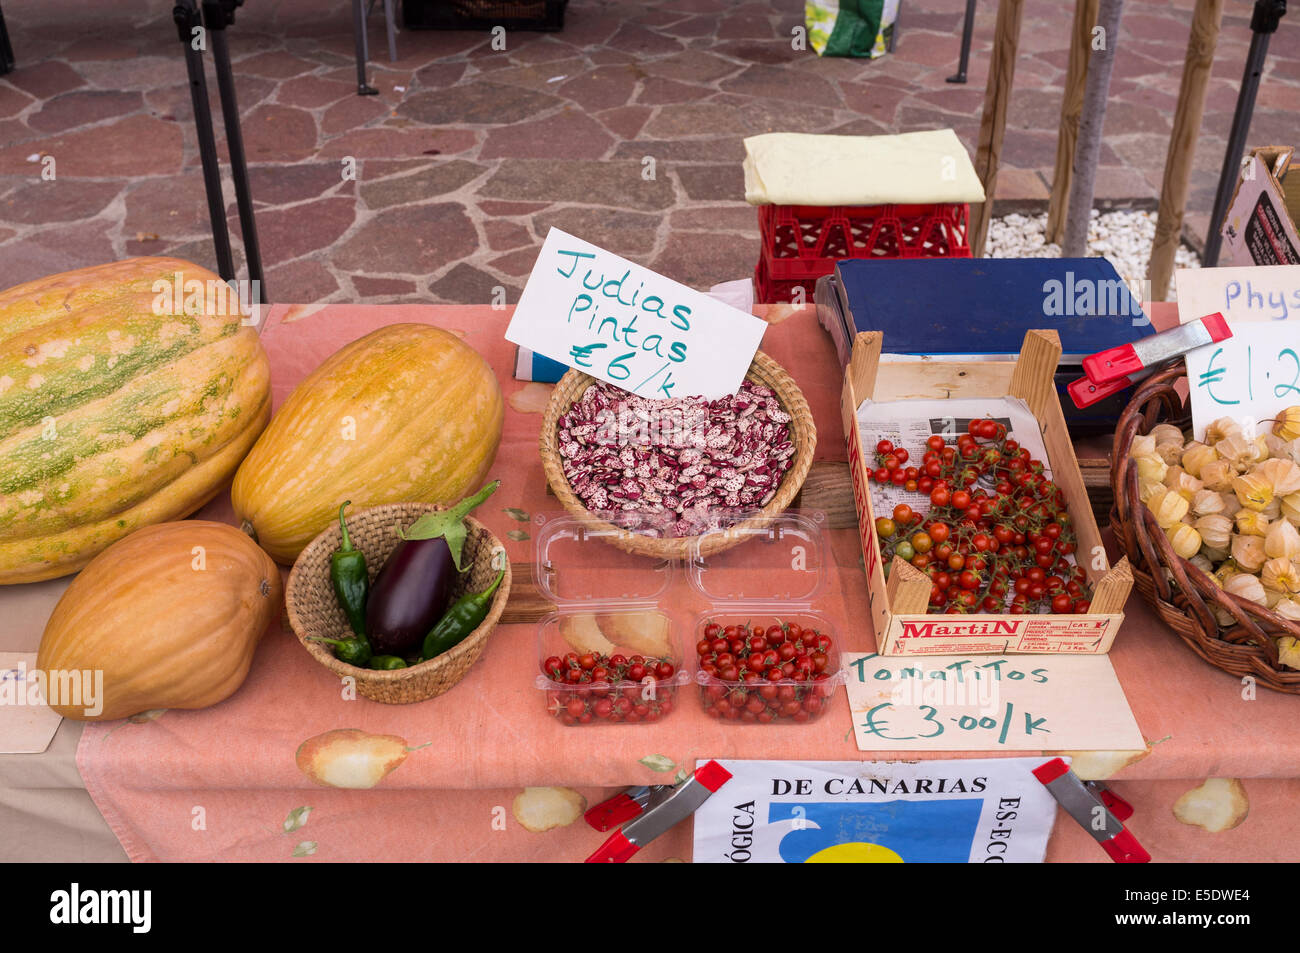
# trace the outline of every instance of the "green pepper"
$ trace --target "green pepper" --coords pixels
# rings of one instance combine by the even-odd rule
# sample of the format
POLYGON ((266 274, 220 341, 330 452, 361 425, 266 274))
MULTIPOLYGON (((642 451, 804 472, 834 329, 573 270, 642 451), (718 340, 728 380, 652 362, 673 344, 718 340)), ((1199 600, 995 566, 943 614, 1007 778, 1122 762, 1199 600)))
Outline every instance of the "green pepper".
POLYGON ((493 583, 481 593, 469 593, 454 602, 424 640, 422 659, 428 660, 451 649, 476 629, 488 613, 492 597, 503 579, 506 570, 502 569, 493 583))
POLYGON ((369 661, 368 668, 379 670, 393 670, 407 668, 407 663, 402 658, 390 655, 378 655, 372 657, 369 661))
POLYGON ((358 667, 365 667, 372 657, 372 650, 368 640, 363 636, 340 640, 317 637, 309 637, 309 641, 327 644, 334 646, 334 654, 337 659, 351 665, 358 667))
POLYGON ((360 636, 365 636, 365 607, 369 583, 365 555, 352 545, 343 513, 350 501, 346 501, 339 509, 339 520, 343 544, 331 555, 330 576, 336 597, 348 620, 353 632, 360 636))

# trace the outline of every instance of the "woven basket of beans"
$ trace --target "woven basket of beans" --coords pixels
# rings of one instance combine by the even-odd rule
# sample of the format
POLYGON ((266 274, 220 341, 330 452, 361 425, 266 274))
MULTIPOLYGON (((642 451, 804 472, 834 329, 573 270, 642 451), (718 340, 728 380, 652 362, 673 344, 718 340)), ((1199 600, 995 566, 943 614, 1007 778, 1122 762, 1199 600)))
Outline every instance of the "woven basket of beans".
POLYGON ((746 373, 746 385, 735 395, 711 403, 695 401, 708 409, 707 447, 684 443, 666 427, 641 448, 623 441, 572 435, 604 414, 611 424, 622 414, 635 418, 637 410, 671 404, 666 401, 644 401, 618 391, 579 371, 570 368, 554 388, 541 425, 540 453, 549 486, 568 513, 587 521, 603 540, 626 552, 659 559, 705 557, 739 544, 752 531, 764 527, 792 503, 813 463, 817 434, 808 403, 790 374, 760 350, 746 373), (688 494, 694 509, 688 518, 679 518, 665 505, 688 494), (718 503, 722 523, 710 523, 709 504, 697 503, 702 494, 718 503), (701 469, 689 483, 680 482, 693 466, 701 469), (618 406, 600 404, 613 392, 618 406), (758 416, 758 420, 742 427, 743 418, 758 416), (762 435, 769 423, 770 440, 762 435), (605 483, 604 493, 593 481, 605 483), (628 478, 627 470, 640 472, 628 478))
MULTIPOLYGON (((291 571, 286 592, 286 607, 292 630, 313 658, 336 675, 354 677, 358 694, 385 704, 408 704, 439 696, 460 681, 481 655, 510 595, 511 573, 503 544, 481 523, 471 517, 465 517, 467 533, 461 560, 466 569, 457 578, 451 596, 452 602, 469 592, 483 592, 493 583, 502 567, 506 572, 491 601, 488 614, 472 633, 445 653, 406 668, 384 671, 355 667, 336 658, 328 644, 309 640, 313 638, 345 639, 353 634, 335 595, 330 578, 331 555, 341 546, 341 532, 336 520, 301 552, 291 571)), ((400 503, 377 506, 346 515, 351 544, 364 553, 371 584, 400 540, 398 532, 426 513, 446 507, 423 503, 400 503)))
POLYGON ((1211 576, 1175 552, 1174 545, 1140 495, 1138 464, 1131 451, 1134 439, 1165 422, 1186 429, 1190 416, 1176 385, 1187 375, 1182 359, 1162 367, 1140 383, 1132 399, 1120 417, 1113 445, 1111 477, 1115 501, 1109 518, 1116 540, 1132 565, 1136 587, 1164 621, 1193 652, 1212 665, 1237 677, 1253 677, 1258 683, 1283 693, 1300 694, 1300 672, 1279 662, 1279 638, 1300 638, 1300 623, 1286 619, 1262 605, 1224 590, 1211 576))

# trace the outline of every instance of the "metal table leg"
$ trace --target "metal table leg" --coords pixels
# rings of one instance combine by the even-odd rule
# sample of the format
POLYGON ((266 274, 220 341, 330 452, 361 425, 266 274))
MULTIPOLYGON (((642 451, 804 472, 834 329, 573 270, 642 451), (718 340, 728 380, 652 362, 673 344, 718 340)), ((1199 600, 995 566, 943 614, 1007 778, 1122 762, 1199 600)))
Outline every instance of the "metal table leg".
POLYGON ((12 71, 15 65, 13 53, 2 10, 0 10, 0 76, 12 71))
POLYGON ((234 5, 243 0, 212 0, 204 0, 203 7, 204 19, 209 28, 216 76, 221 102, 232 174, 249 277, 257 296, 258 303, 265 303, 260 250, 253 211, 237 101, 227 43, 225 26, 233 21, 234 5))
POLYGON ((368 58, 368 43, 366 33, 366 20, 364 0, 352 0, 357 73, 357 89, 358 95, 377 95, 379 90, 368 85, 366 78, 366 65, 368 58))
POLYGON ((958 72, 954 75, 947 78, 945 82, 965 84, 967 80, 967 73, 977 0, 966 0, 966 4, 961 43, 958 72))
POLYGON ((173 16, 184 51, 189 79, 195 124, 218 270, 221 277, 228 282, 236 278, 227 223, 216 148, 201 49, 197 48, 196 42, 202 34, 203 26, 195 0, 181 0, 173 7, 173 16))
POLYGON ((235 280, 234 266, 202 54, 210 39, 215 66, 247 265, 257 303, 267 302, 231 66, 225 32, 242 0, 203 0, 201 16, 197 0, 178 0, 172 11, 185 53, 205 188, 219 274, 227 283, 235 280))
POLYGON ((1286 12, 1286 0, 1256 0, 1251 22, 1253 34, 1239 94, 1206 238, 1202 262, 1202 267, 1213 267, 1217 265, 1222 239, 1221 230, 1240 171, 1250 124, 1271 36, 1278 28, 1281 18, 1286 12))

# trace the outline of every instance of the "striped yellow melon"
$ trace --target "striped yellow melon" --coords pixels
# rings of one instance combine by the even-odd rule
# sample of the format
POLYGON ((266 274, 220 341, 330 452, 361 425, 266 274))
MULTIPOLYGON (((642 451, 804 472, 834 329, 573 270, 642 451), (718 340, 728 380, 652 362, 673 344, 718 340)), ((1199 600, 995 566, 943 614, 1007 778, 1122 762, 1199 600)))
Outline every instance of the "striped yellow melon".
POLYGON ((499 384, 489 365, 475 350, 451 332, 416 323, 382 327, 335 352, 291 393, 239 469, 231 488, 232 504, 244 527, 276 561, 289 565, 315 536, 338 518, 339 505, 350 499, 354 511, 391 502, 451 503, 478 489, 494 460, 502 432, 505 408, 499 384))
POLYGON ((109 545, 142 526, 185 517, 208 501, 230 478, 269 419, 269 365, 254 328, 244 325, 236 296, 212 272, 176 258, 138 258, 51 276, 0 292, 0 585, 33 581, 74 573, 109 545))

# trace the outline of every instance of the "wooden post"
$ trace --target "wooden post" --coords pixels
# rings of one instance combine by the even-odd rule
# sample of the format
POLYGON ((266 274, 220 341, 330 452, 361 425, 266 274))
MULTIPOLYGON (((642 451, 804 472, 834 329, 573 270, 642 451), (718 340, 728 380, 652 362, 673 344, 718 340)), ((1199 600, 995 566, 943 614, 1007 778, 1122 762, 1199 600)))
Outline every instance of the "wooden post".
POLYGON ((1059 244, 1064 240, 1066 199, 1071 185, 1073 161, 1083 100, 1092 33, 1097 19, 1098 0, 1076 0, 1073 30, 1062 105, 1059 135, 1045 237, 1047 241, 1059 244))
POLYGON ((1166 300, 1184 220, 1185 206, 1196 142, 1201 127, 1205 100, 1223 12, 1223 0, 1197 0, 1192 19, 1179 95, 1164 170, 1155 235, 1147 274, 1151 300, 1160 301, 1166 300))
POLYGON ((970 241, 973 258, 983 256, 992 207, 1010 97, 1014 79, 1014 70, 1025 0, 999 0, 998 10, 981 122, 975 167, 985 193, 985 201, 972 212, 970 241))
POLYGON ((1091 214, 1094 198, 1096 170, 1100 149, 1110 83, 1119 37, 1119 27, 1124 0, 1099 0, 1097 26, 1103 31, 1099 35, 1102 44, 1090 61, 1086 77, 1084 100, 1074 158, 1072 179, 1067 210, 1065 238, 1062 247, 1062 257, 1078 257, 1086 254, 1091 214))

